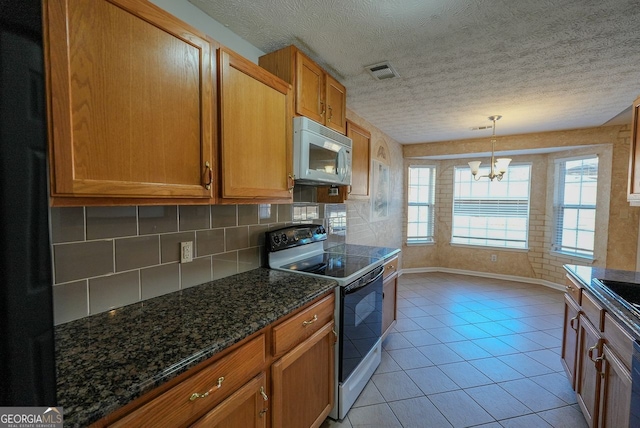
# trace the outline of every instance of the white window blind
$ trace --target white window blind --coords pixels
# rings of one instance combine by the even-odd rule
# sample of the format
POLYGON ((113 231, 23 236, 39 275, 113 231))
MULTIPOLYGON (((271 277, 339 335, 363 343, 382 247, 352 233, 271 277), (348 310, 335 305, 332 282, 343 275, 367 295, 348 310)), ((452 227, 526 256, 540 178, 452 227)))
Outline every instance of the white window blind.
POLYGON ((591 156, 584 158, 558 159, 555 163, 555 177, 554 218, 553 250, 567 254, 593 258, 594 252, 598 168, 598 156, 591 156))
MULTIPOLYGON (((528 239, 530 179, 531 164, 526 164, 511 165, 501 181, 491 181, 486 178, 475 181, 468 167, 456 167, 454 173, 453 215, 452 238, 451 242, 457 244, 527 249, 528 239)), ((483 175, 489 172, 488 168, 481 168, 478 174, 483 175)))
POLYGON ((435 166, 409 166, 408 173, 408 192, 407 223, 407 244, 429 243, 434 241, 434 226, 435 172, 435 166))

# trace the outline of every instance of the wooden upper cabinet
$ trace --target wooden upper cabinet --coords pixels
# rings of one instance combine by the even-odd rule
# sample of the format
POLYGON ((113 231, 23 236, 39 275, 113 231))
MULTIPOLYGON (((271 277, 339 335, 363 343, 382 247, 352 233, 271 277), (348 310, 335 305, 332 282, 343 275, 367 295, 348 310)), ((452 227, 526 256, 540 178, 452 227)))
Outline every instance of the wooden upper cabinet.
POLYGON ((221 166, 219 202, 235 203, 256 198, 263 200, 291 200, 293 184, 292 131, 290 85, 260 67, 229 50, 222 48, 218 50, 219 77, 220 135, 219 139, 221 166))
POLYGON ((296 57, 295 61, 296 65, 296 98, 295 102, 297 114, 307 117, 320 123, 324 123, 325 110, 324 99, 324 90, 325 86, 324 81, 325 73, 318 65, 300 52, 296 52, 296 57))
POLYGON ((352 182, 350 195, 363 196, 369 196, 369 180, 370 158, 370 143, 371 135, 368 131, 352 122, 347 119, 347 136, 352 139, 352 182))
POLYGON ((46 0, 45 5, 45 26, 52 196, 136 198, 212 198, 212 186, 207 186, 215 166, 212 147, 214 98, 212 47, 202 34, 150 3, 134 0, 46 0))
POLYGON ((259 58, 259 65, 292 85, 295 89, 295 114, 307 117, 343 134, 346 134, 346 88, 324 70, 316 63, 297 48, 292 45, 263 56, 259 58))
POLYGON ((345 135, 346 131, 346 88, 330 75, 326 74, 326 110, 325 114, 326 118, 326 126, 345 135))
POLYGON ((631 139, 629 174, 628 193, 628 200, 632 206, 640 206, 640 122, 640 96, 634 102, 632 106, 632 116, 631 139))

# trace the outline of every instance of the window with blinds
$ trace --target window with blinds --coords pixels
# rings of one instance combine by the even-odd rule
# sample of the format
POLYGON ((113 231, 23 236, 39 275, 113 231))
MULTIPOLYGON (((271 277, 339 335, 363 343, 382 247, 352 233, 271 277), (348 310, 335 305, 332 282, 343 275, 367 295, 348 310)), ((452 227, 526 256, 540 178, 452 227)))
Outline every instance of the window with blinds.
MULTIPOLYGON (((486 178, 475 181, 468 167, 456 167, 454 173, 453 215, 452 236, 451 242, 456 244, 525 249, 528 244, 529 203, 531 164, 526 164, 511 165, 501 181, 491 181, 486 178)), ((489 167, 479 170, 479 175, 488 174, 489 167)))
POLYGON ((593 258, 594 253, 598 166, 598 156, 592 156, 583 158, 559 159, 555 161, 554 227, 553 242, 553 250, 559 252, 571 255, 593 258))
POLYGON ((407 244, 417 244, 434 242, 434 225, 435 221, 434 217, 435 181, 435 166, 409 166, 408 173, 408 187, 407 228, 407 244))

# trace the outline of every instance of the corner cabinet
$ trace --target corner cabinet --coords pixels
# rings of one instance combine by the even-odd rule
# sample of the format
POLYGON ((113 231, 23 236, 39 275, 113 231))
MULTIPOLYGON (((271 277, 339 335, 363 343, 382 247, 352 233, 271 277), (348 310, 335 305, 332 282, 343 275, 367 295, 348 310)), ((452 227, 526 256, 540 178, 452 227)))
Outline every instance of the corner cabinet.
POLYGON ((352 150, 352 183, 350 189, 349 195, 360 196, 369 196, 370 156, 370 145, 371 135, 369 131, 348 120, 347 121, 347 137, 351 138, 353 143, 352 150))
POLYGON ((340 133, 346 134, 346 88, 296 47, 292 45, 259 57, 259 65, 294 86, 295 94, 295 114, 307 117, 340 133))
POLYGON ((279 200, 283 202, 292 200, 293 176, 291 104, 289 85, 250 61, 227 49, 222 48, 218 50, 219 84, 219 155, 221 160, 219 182, 219 202, 236 203, 249 199, 279 200))
POLYGON ((629 173, 628 192, 628 200, 632 206, 640 206, 640 122, 640 96, 632 104, 631 142, 630 153, 629 173))
POLYGON ((214 165, 212 138, 214 130, 213 111, 215 100, 214 75, 211 45, 204 35, 149 2, 134 0, 45 0, 44 12, 51 172, 51 193, 53 197, 174 198, 213 198, 210 179, 214 165))

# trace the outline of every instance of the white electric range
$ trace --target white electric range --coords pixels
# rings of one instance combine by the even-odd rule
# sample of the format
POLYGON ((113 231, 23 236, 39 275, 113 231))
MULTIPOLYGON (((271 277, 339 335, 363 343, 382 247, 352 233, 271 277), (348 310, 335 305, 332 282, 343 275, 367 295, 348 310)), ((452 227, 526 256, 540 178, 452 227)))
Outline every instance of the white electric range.
POLYGON ((381 360, 382 294, 383 259, 346 254, 323 249, 328 234, 322 225, 312 224, 302 224, 266 232, 266 245, 269 268, 319 277, 330 277, 338 282, 339 286, 336 290, 335 324, 338 337, 338 345, 336 349, 336 403, 329 417, 336 419, 343 419, 371 377, 381 360))

